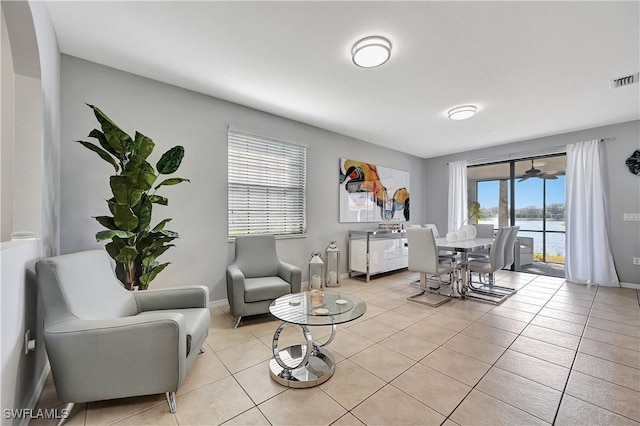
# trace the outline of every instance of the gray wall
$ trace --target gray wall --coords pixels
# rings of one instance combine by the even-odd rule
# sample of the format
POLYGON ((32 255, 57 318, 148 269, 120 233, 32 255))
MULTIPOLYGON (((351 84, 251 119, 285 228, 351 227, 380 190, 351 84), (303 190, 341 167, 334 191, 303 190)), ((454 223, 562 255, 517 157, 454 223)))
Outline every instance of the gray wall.
POLYGON ((632 264, 632 257, 640 257, 640 222, 623 222, 623 213, 640 213, 640 177, 630 173, 624 163, 627 157, 640 147, 640 120, 601 127, 524 141, 501 146, 423 160, 425 177, 424 188, 426 195, 424 209, 426 222, 436 223, 440 229, 447 229, 447 204, 439 201, 432 202, 429 200, 447 200, 448 185, 442 181, 442 176, 447 176, 448 171, 447 162, 461 160, 472 160, 519 153, 527 153, 541 149, 567 145, 573 143, 603 138, 612 138, 604 143, 608 184, 610 223, 610 238, 615 263, 620 281, 628 283, 640 284, 640 267, 632 264))
POLYGON ((411 172, 412 217, 422 219, 421 198, 423 192, 422 159, 310 126, 72 57, 63 55, 62 64, 61 192, 61 252, 65 253, 103 246, 95 242, 94 234, 102 228, 91 217, 108 213, 105 200, 111 196, 107 180, 113 169, 94 154, 73 141, 84 138, 97 124, 85 102, 98 106, 126 131, 132 133, 137 130, 154 139, 157 147, 151 158, 153 164, 166 149, 177 144, 185 145, 186 156, 177 175, 191 179, 191 183, 166 188, 161 192, 169 198, 169 206, 154 208, 154 223, 165 217, 173 217, 169 228, 180 233, 177 246, 162 256, 173 263, 152 284, 152 289, 173 285, 202 284, 209 286, 212 300, 226 299, 225 267, 233 258, 234 244, 227 241, 227 125, 232 124, 272 136, 301 142, 308 145, 307 192, 307 238, 279 239, 277 245, 280 257, 302 268, 305 280, 311 251, 324 251, 330 240, 336 240, 343 251, 342 273, 346 270, 346 239, 348 229, 369 229, 377 224, 340 224, 338 217, 338 190, 339 158, 347 157, 411 172))
POLYGON ((0 40, 1 45, 0 52, 0 91, 1 95, 0 102, 0 127, 1 131, 0 162, 0 241, 10 241, 13 230, 13 204, 14 183, 13 179, 14 139, 14 82, 15 76, 11 48, 6 27, 4 14, 0 7, 0 29, 1 33, 0 40))
POLYGON ((43 181, 41 189, 41 243, 44 257, 58 254, 60 242, 59 228, 60 222, 59 216, 60 212, 60 74, 61 58, 56 35, 44 2, 38 1, 29 2, 32 11, 38 43, 41 71, 42 105, 42 148, 40 160, 42 165, 42 171, 43 181))
MULTIPOLYGON (((58 228, 59 198, 59 121, 60 101, 59 94, 60 56, 55 34, 44 2, 2 2, 2 12, 6 20, 15 75, 13 103, 15 144, 11 160, 13 176, 11 180, 13 194, 8 200, 13 217, 12 231, 33 231, 40 237, 38 241, 3 241, 1 245, 2 300, 2 408, 34 408, 48 372, 42 332, 42 312, 33 269, 34 263, 39 257, 57 254, 59 242, 58 228), (24 337, 26 329, 31 331, 30 338, 36 340, 36 351, 24 354, 24 337)), ((4 423, 26 423, 26 419, 5 419, 4 423)), ((3 221, 2 226, 9 226, 3 221)))

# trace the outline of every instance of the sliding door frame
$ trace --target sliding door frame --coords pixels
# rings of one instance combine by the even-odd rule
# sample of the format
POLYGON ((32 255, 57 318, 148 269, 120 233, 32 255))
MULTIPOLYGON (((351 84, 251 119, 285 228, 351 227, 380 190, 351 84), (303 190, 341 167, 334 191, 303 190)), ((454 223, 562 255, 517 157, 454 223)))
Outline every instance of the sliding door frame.
MULTIPOLYGON (((517 162, 534 160, 539 160, 545 158, 566 156, 566 152, 556 153, 503 160, 471 165, 467 167, 472 168, 490 165, 503 164, 509 164, 509 204, 508 208, 509 214, 509 221, 510 226, 514 226, 516 222, 516 209, 515 205, 516 189, 516 180, 520 177, 516 177, 515 166, 517 162)), ((566 231, 561 231, 547 230, 547 179, 543 179, 542 192, 542 230, 536 230, 520 229, 519 232, 542 233, 542 262, 547 263, 547 249, 546 245, 547 239, 547 233, 551 233, 566 234, 566 231)), ((478 196, 478 183, 481 181, 476 181, 475 185, 476 201, 478 196)), ((512 270, 514 270, 515 265, 512 265, 512 270)), ((565 195, 565 206, 566 204, 566 193, 565 195)))

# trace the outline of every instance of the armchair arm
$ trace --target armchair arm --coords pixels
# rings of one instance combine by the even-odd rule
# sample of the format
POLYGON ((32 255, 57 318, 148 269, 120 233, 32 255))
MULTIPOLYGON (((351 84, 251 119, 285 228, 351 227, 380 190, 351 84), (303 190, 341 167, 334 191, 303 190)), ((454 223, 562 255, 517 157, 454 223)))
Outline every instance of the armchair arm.
POLYGON ((285 262, 279 261, 278 272, 279 277, 291 284, 291 292, 294 293, 300 292, 301 286, 301 269, 294 265, 285 262))
POLYGON ((227 293, 231 311, 234 316, 244 315, 243 305, 244 307, 244 300, 245 278, 242 272, 236 264, 232 264, 227 267, 226 272, 227 293))
POLYGON ((204 286, 186 286, 184 287, 179 287, 156 290, 148 290, 140 292, 133 292, 134 297, 140 312, 169 309, 201 308, 207 308, 209 300, 208 288, 204 286))
POLYGON ((45 329, 45 344, 51 365, 58 396, 63 402, 83 402, 175 391, 184 380, 187 368, 186 357, 186 322, 183 314, 168 312, 158 312, 144 315, 104 320, 85 320, 75 319, 55 324, 45 329))

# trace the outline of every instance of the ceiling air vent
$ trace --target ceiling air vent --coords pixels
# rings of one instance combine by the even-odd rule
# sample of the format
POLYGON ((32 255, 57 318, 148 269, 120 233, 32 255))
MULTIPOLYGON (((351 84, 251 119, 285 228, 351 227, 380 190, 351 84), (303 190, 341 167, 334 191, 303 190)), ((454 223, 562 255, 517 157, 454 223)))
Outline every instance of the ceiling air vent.
POLYGON ((639 82, 640 73, 634 73, 632 74, 613 79, 609 81, 610 88, 613 89, 634 84, 639 82))

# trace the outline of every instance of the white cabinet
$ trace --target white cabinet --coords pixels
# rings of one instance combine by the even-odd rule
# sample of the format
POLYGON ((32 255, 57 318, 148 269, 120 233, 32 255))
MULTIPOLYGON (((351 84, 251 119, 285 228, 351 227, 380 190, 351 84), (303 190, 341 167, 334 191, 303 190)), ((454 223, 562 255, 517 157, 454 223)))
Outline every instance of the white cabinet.
POLYGON ((367 283, 371 275, 406 268, 408 265, 408 252, 406 234, 405 230, 399 231, 374 230, 372 231, 349 231, 349 276, 360 274, 365 274, 367 283))

